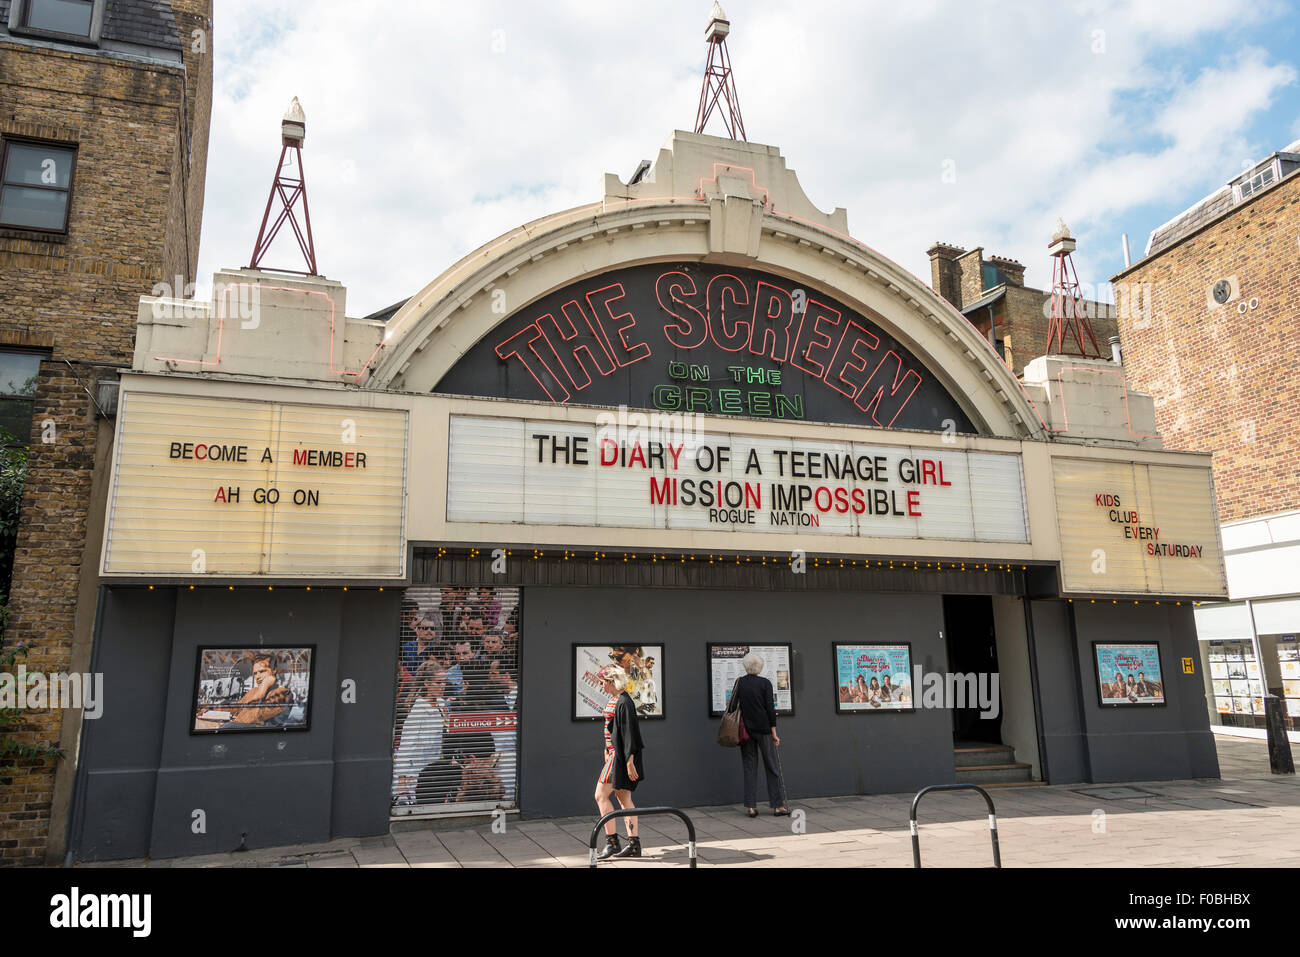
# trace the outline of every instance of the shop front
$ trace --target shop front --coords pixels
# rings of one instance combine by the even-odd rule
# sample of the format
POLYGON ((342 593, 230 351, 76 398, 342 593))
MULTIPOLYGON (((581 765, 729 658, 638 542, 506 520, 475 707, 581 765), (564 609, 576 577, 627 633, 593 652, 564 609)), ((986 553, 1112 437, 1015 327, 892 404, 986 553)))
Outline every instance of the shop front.
POLYGON ((1217 776, 1193 616, 1194 601, 1226 595, 1208 458, 1087 431, 1086 393, 1027 388, 957 312, 914 277, 848 237, 844 213, 815 210, 774 148, 677 133, 642 183, 607 181, 605 201, 535 222, 476 251, 410 300, 385 326, 345 319, 337 285, 241 270, 217 276, 229 286, 258 290, 259 321, 232 322, 216 305, 179 321, 142 302, 136 361, 122 382, 107 509, 94 659, 110 695, 102 719, 87 723, 71 828, 78 857, 167 856, 383 833, 396 821, 450 814, 587 814, 601 755, 599 666, 616 661, 630 674, 648 751, 640 801, 680 806, 739 802, 739 761, 713 741, 741 657, 758 650, 777 695, 783 763, 792 798, 901 791, 964 780, 1027 784, 1217 776), (1069 401, 1075 428, 1050 431, 1044 407, 1069 401))
POLYGON ((1300 713, 1300 597, 1272 598, 1202 606, 1196 610, 1202 672, 1207 682, 1206 695, 1211 707, 1211 724, 1222 731, 1264 737, 1267 727, 1265 695, 1282 699, 1284 727, 1294 735, 1300 713))

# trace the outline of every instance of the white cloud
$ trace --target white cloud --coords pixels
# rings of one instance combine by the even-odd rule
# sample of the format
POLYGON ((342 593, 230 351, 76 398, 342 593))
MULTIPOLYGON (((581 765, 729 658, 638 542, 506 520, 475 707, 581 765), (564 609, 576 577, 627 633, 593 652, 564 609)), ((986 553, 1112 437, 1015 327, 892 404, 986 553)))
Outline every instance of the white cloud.
MULTIPOLYGON (((814 204, 848 207, 853 235, 929 280, 925 249, 937 238, 1018 258, 1028 265, 1030 283, 1047 284, 1046 240, 1058 214, 1081 236, 1080 272, 1087 273, 1090 243, 1118 245, 1111 218, 1153 198, 1177 201, 1226 181, 1243 158, 1285 145, 1250 143, 1249 122, 1297 77, 1294 68, 1249 48, 1202 67, 1171 68, 1183 44, 1274 13, 1272 5, 1214 0, 1156 3, 842 5, 810 0, 797 6, 730 0, 731 52, 750 139, 780 146, 814 204), (957 183, 942 183, 943 162, 956 163, 957 183), (1093 52, 1102 29, 1105 53, 1093 52)), ((705 54, 706 0, 617 4, 560 0, 545 5, 317 1, 309 8, 282 0, 222 0, 215 17, 216 81, 200 274, 247 262, 274 170, 280 116, 292 95, 300 96, 309 120, 305 164, 320 267, 349 286, 349 312, 362 314, 412 294, 471 249, 544 213, 599 199, 606 170, 627 178, 641 158, 652 158, 671 130, 693 124, 705 54)), ((281 239, 274 260, 291 268, 296 252, 281 239)))

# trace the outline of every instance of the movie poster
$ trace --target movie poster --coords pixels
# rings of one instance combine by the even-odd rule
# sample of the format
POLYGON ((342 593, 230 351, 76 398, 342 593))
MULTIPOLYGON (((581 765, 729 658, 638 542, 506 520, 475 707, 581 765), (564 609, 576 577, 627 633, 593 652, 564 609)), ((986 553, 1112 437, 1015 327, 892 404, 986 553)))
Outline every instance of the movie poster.
POLYGON ((910 711, 914 709, 911 669, 910 643, 854 645, 834 643, 833 648, 836 683, 836 706, 839 713, 875 713, 889 711, 910 711))
POLYGON ((1128 644, 1093 642, 1096 659, 1099 699, 1102 706, 1165 705, 1165 698, 1158 645, 1154 643, 1128 644))
POLYGON ((310 701, 314 647, 275 648, 257 647, 199 648, 196 677, 193 734, 262 731, 288 731, 307 730, 310 726, 310 701))
POLYGON ((574 704, 573 720, 601 720, 608 699, 597 676, 600 669, 612 664, 620 667, 629 675, 625 691, 633 698, 639 719, 655 719, 664 717, 663 683, 664 655, 663 645, 573 645, 574 704))
POLYGON ((709 643, 708 650, 710 700, 710 716, 721 716, 728 706, 736 679, 744 674, 743 658, 751 652, 761 657, 764 663, 760 676, 772 682, 775 710, 778 716, 794 715, 794 704, 791 674, 792 645, 788 643, 767 645, 716 644, 709 643))

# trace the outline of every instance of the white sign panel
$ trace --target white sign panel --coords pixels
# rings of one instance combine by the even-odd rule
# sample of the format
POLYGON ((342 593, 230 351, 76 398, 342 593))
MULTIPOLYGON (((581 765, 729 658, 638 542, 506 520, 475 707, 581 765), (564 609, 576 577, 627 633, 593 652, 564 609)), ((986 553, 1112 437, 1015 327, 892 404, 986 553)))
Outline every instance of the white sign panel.
POLYGON ((791 660, 791 643, 774 645, 737 645, 709 644, 710 715, 719 716, 729 707, 732 692, 738 678, 745 674, 743 662, 745 656, 751 653, 757 654, 763 661, 761 676, 771 681, 774 698, 774 709, 778 715, 792 715, 794 711, 791 660))
POLYGON ((1210 468, 1171 466, 1055 458, 1053 468, 1062 554, 1061 571, 1066 593, 1162 594, 1192 597, 1226 596, 1227 592, 1217 528, 1210 468))
POLYGON ((1018 543, 1029 542, 1022 466, 1018 455, 723 434, 698 434, 658 439, 651 431, 619 437, 614 429, 595 425, 453 415, 450 426, 447 515, 450 522, 726 530, 892 538, 1018 543))
POLYGON ((126 392, 119 416, 114 482, 111 493, 102 570, 105 575, 226 576, 392 578, 404 576, 405 543, 404 524, 407 412, 315 406, 126 392))

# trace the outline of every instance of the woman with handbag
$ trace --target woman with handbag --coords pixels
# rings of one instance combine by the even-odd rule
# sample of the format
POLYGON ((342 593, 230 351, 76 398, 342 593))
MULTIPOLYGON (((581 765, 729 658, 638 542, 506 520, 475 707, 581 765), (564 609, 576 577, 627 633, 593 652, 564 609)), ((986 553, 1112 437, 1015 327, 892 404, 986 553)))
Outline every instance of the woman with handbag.
MULTIPOLYGON (((620 666, 608 664, 597 675, 609 700, 603 712, 604 726, 605 760, 596 786, 595 799, 602 816, 612 811, 611 793, 623 809, 635 808, 631 793, 645 776, 642 761, 643 744, 640 736, 635 703, 626 690, 628 675, 620 666)), ((637 816, 627 816, 626 821, 629 844, 621 848, 615 818, 605 823, 606 847, 597 855, 597 859, 642 857, 637 816)))
POLYGON ((762 657, 752 652, 741 661, 746 674, 737 679, 732 698, 738 702, 744 730, 741 734, 741 752, 744 777, 744 800, 748 817, 757 817, 756 799, 758 758, 761 754, 765 770, 769 802, 775 816, 789 815, 781 765, 777 749, 781 743, 776 728, 775 698, 772 683, 759 675, 765 665, 762 657))

